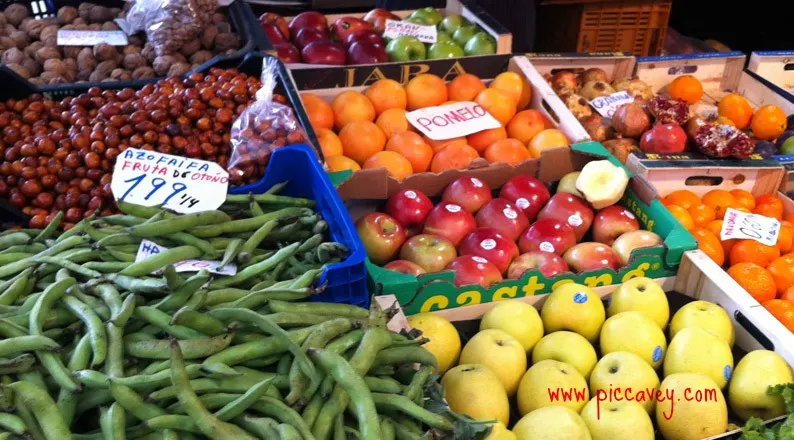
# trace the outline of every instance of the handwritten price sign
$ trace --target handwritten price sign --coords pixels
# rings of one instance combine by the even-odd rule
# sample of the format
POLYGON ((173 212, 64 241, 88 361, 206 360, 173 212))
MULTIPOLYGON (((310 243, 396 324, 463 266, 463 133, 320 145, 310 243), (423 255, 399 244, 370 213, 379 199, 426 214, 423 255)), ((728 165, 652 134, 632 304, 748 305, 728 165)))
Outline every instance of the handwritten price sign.
MULTIPOLYGON (((237 273, 237 266, 231 262, 219 270, 220 261, 197 260, 191 259, 174 264, 175 272, 197 272, 203 268, 210 272, 215 274, 232 276, 237 273)), ((140 245, 136 257, 135 262, 141 261, 168 250, 168 248, 148 240, 143 240, 140 245)))
POLYGON ((435 43, 437 40, 437 30, 435 26, 421 25, 403 21, 399 21, 387 19, 385 25, 383 37, 389 39, 393 39, 404 36, 409 36, 417 38, 420 41, 424 43, 435 43))
POLYGON ((93 46, 102 43, 109 44, 115 46, 124 46, 128 45, 127 35, 122 31, 105 31, 59 30, 57 33, 57 38, 56 42, 58 46, 93 46))
POLYGON ((607 96, 597 98, 591 101, 590 100, 590 105, 600 113, 604 117, 611 118, 620 106, 634 102, 634 98, 625 91, 621 91, 607 96))
POLYGON ((501 127, 501 124, 480 105, 474 102, 459 102, 451 104, 419 109, 406 114, 407 121, 432 140, 442 140, 465 136, 485 130, 501 127))
POLYGON ((198 212, 216 209, 224 202, 228 188, 229 176, 227 172, 214 162, 181 157, 143 150, 128 148, 117 159, 111 184, 113 195, 118 200, 145 206, 161 206, 180 213, 198 212))
POLYGON ((727 208, 720 234, 721 240, 736 239, 749 239, 757 241, 768 246, 774 246, 777 242, 781 225, 777 219, 767 217, 756 214, 749 214, 731 208, 727 208))

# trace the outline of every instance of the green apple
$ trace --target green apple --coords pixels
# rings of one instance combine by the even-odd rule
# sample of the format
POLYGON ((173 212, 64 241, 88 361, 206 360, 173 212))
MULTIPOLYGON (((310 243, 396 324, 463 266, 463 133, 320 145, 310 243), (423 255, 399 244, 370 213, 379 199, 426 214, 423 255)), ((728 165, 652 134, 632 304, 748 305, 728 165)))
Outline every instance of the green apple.
POLYGON ((598 340, 598 336, 605 319, 605 309, 599 296, 590 288, 581 284, 569 283, 556 288, 547 298, 541 310, 541 316, 545 331, 549 333, 561 330, 567 330, 575 332, 585 337, 591 344, 598 340))
POLYGON ((660 431, 664 439, 701 439, 724 434, 727 429, 728 421, 728 414, 727 407, 723 394, 717 385, 707 375, 695 373, 681 373, 668 376, 662 381, 659 391, 660 398, 656 405, 655 418, 660 431))
POLYGON ((453 40, 457 43, 462 47, 466 44, 468 40, 472 38, 478 31, 477 27, 473 25, 464 25, 457 29, 453 34, 453 40))
POLYGON ((410 16, 405 18, 402 21, 419 25, 428 26, 429 24, 424 19, 419 17, 410 16))
POLYGON ((787 413, 783 398, 779 395, 773 396, 767 394, 768 387, 776 385, 794 382, 794 377, 791 368, 781 356, 774 352, 767 350, 755 350, 745 355, 737 364, 729 385, 728 398, 730 406, 737 415, 744 421, 752 417, 758 417, 765 421, 787 413))
POLYGON ((437 33, 437 37, 436 42, 454 42, 453 38, 452 38, 451 34, 442 31, 438 31, 437 33))
POLYGON ((386 45, 386 51, 391 61, 411 61, 424 60, 426 57, 426 50, 425 45, 416 38, 411 36, 404 36, 393 39, 386 45))
POLYGON ((493 329, 498 329, 504 331, 514 337, 523 347, 528 354, 542 337, 544 333, 542 320, 536 308, 524 302, 516 300, 502 301, 485 313, 480 323, 480 330, 493 329))
POLYGON ((605 321, 600 336, 600 346, 602 354, 623 351, 633 352, 653 367, 657 368, 661 365, 667 346, 664 334, 655 322, 640 312, 630 311, 612 316, 605 321))
POLYGON ((597 398, 593 398, 585 406, 581 413, 582 418, 586 424, 593 440, 651 440, 655 439, 653 424, 650 417, 643 406, 634 401, 597 401, 597 398))
POLYGON ((581 192, 579 192, 575 185, 579 175, 581 174, 578 171, 569 173, 562 177, 558 184, 557 188, 557 192, 564 192, 572 194, 583 199, 585 199, 581 192))
POLYGON ((526 415, 518 421, 512 430, 519 440, 592 440, 587 427, 581 416, 569 408, 558 406, 551 406, 538 409, 526 415))
POLYGON ((464 56, 464 51, 458 45, 451 41, 447 42, 438 42, 431 45, 427 54, 428 59, 455 58, 464 56))
POLYGON ((467 41, 464 47, 465 56, 485 55, 496 54, 496 45, 492 37, 488 34, 484 32, 479 32, 467 41))
POLYGON ((638 277, 625 282, 612 294, 609 300, 609 306, 607 309, 607 316, 611 317, 619 313, 627 311, 637 311, 641 312, 658 324, 661 329, 665 328, 669 319, 669 306, 666 294, 659 284, 652 279, 644 277, 638 277))
POLYGON ((442 21, 443 17, 439 11, 432 7, 427 7, 415 10, 408 18, 420 18, 428 25, 436 26, 442 21))
POLYGON ((579 413, 589 399, 589 391, 586 381, 576 368, 569 364, 555 360, 547 359, 534 364, 524 375, 520 382, 517 395, 519 413, 523 416, 539 408, 550 406, 565 406, 579 413))
POLYGON ((469 26, 471 23, 465 18, 458 14, 452 14, 443 18, 443 19, 439 25, 440 30, 447 32, 450 34, 454 34, 454 32, 463 26, 469 26))
POLYGON ((784 141, 780 148, 781 154, 786 155, 794 154, 794 136, 790 137, 784 141))
POLYGON ((682 329, 688 327, 697 327, 711 332, 723 338, 732 347, 735 340, 735 331, 731 320, 726 311, 716 304, 705 301, 694 301, 685 305, 675 313, 670 323, 670 339, 674 338, 677 333, 682 329))
POLYGON ((535 347, 532 353, 532 360, 533 364, 537 363, 543 360, 551 359, 567 363, 575 367, 583 376, 587 381, 598 360, 595 350, 588 340, 579 334, 567 331, 558 331, 547 335, 540 340, 535 347))
POLYGON ((478 364, 483 365, 495 373, 502 383, 508 397, 515 395, 519 383, 527 368, 527 361, 526 352, 521 344, 509 334, 501 330, 495 329, 487 329, 479 332, 467 342, 461 353, 459 363, 464 364, 478 364))
POLYGON ((734 363, 731 347, 717 335, 702 329, 694 327, 681 329, 670 342, 664 361, 663 371, 665 377, 677 373, 700 373, 708 375, 721 389, 726 386, 732 374, 734 363))
POLYGON ((619 390, 623 394, 629 389, 634 390, 634 401, 641 404, 649 414, 653 413, 656 401, 655 391, 659 386, 660 382, 656 372, 648 363, 634 353, 619 351, 606 354, 597 363, 590 376, 590 392, 596 397, 601 390, 602 400, 604 395, 609 396, 610 392, 619 390), (641 390, 651 390, 650 394, 646 393, 639 394, 641 390))

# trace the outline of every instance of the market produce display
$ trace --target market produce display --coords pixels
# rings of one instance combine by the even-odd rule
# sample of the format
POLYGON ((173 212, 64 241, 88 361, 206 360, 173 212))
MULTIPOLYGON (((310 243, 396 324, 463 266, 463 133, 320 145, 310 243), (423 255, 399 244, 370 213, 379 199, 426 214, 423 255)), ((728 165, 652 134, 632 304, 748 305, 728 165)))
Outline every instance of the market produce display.
POLYGON ((438 9, 427 7, 415 11, 403 19, 386 9, 373 9, 361 18, 352 16, 342 16, 331 23, 321 12, 311 11, 304 12, 289 20, 273 13, 265 13, 260 18, 260 23, 281 60, 286 63, 300 63, 334 65, 374 64, 392 61, 411 61, 479 55, 496 54, 495 38, 457 13, 444 16, 438 9), (424 26, 433 26, 437 27, 435 42, 423 42, 414 35, 391 36, 385 33, 387 20, 401 21, 424 26))
MULTIPOLYGON (((699 439, 720 435, 729 430, 729 422, 749 422, 746 430, 758 430, 762 421, 786 414, 790 395, 783 385, 794 382, 791 368, 777 352, 759 349, 745 354, 732 352, 735 335, 730 317, 719 305, 704 301, 691 301, 672 314, 666 293, 653 279, 636 278, 622 284, 605 304, 596 292, 584 285, 566 284, 555 289, 538 309, 518 300, 500 302, 482 316, 476 333, 463 333, 467 340, 464 345, 456 327, 438 314, 426 313, 410 316, 409 322, 431 340, 424 346, 436 356, 444 374, 442 381, 450 409, 478 420, 498 420, 491 438, 526 440, 584 439, 603 440, 699 439), (777 387, 776 392, 768 393, 769 387, 777 387)), ((460 328, 465 328, 471 322, 462 322, 460 328)))
POLYGON ((210 22, 203 28, 200 37, 180 45, 167 54, 157 53, 154 46, 141 34, 129 35, 127 46, 115 46, 105 43, 95 45, 75 46, 58 45, 58 30, 93 31, 120 31, 119 25, 113 20, 125 18, 127 8, 111 8, 91 3, 80 3, 78 7, 66 6, 59 8, 55 17, 41 18, 32 18, 27 7, 22 4, 10 4, 0 15, 0 56, 2 63, 35 85, 96 82, 128 81, 182 75, 208 61, 217 54, 234 54, 241 46, 240 38, 232 28, 225 14, 220 12, 210 13, 210 22))

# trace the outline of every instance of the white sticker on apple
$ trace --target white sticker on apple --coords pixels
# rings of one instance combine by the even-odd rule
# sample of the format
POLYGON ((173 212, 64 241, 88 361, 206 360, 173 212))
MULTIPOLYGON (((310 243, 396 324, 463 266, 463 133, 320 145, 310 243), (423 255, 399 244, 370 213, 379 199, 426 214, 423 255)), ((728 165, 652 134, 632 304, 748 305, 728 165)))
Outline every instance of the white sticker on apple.
POLYGON ((524 209, 528 208, 530 204, 528 200, 525 198, 518 198, 515 203, 517 207, 523 210, 524 209))
POLYGON ((624 211, 625 215, 630 219, 635 219, 635 217, 632 213, 628 211, 624 211))
POLYGON ((551 253, 555 252, 555 249, 552 243, 544 241, 540 243, 539 248, 542 251, 547 252, 551 252, 551 253))
POLYGON ((481 257, 477 256, 473 256, 472 258, 475 262, 483 264, 487 263, 489 262, 485 259, 481 257))
POLYGON ((453 204, 447 204, 445 207, 449 212, 454 213, 460 212, 462 209, 459 205, 453 204))
POLYGON ((477 178, 471 178, 471 182, 475 187, 479 188, 483 187, 483 183, 477 178))
POLYGON ((504 215, 509 219, 514 220, 517 218, 517 212, 511 208, 510 207, 506 207, 503 211, 504 215))
POLYGON ((568 217, 568 224, 574 227, 577 227, 583 224, 583 221, 581 216, 577 213, 576 213, 568 217))
POLYGON ((417 196, 417 194, 413 191, 410 190, 405 192, 405 196, 410 199, 415 199, 417 196))
POLYGON ((493 239, 485 239, 480 244, 483 249, 487 250, 491 250, 495 248, 496 246, 496 241, 493 239))

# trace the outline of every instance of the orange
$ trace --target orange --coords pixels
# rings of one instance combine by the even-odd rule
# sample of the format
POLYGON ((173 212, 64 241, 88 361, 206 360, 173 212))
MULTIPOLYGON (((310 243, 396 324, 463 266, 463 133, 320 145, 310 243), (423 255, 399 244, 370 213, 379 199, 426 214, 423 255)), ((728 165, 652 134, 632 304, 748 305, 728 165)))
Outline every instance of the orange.
POLYGON ((516 113, 517 109, 516 103, 510 95, 500 90, 493 88, 489 88, 479 93, 475 98, 475 102, 479 104, 498 121, 504 126, 511 120, 516 113))
POLYGON ((776 258, 780 257, 780 251, 778 247, 774 246, 768 246, 754 240, 744 239, 735 243, 731 250, 729 259, 731 266, 743 262, 752 262, 764 267, 769 266, 776 258))
POLYGON ((737 209, 741 207, 750 210, 754 209, 756 202, 754 196, 749 192, 744 190, 738 189, 730 190, 730 194, 734 197, 735 202, 736 200, 737 209))
POLYGON ((343 154, 348 157, 363 165, 365 161, 374 154, 383 150, 386 143, 386 138, 382 131, 374 123, 366 121, 353 121, 348 124, 340 131, 339 136, 343 149, 343 154))
POLYGON ((516 139, 509 138, 494 142, 485 150, 484 157, 489 163, 505 162, 511 165, 516 165, 529 159, 530 159, 529 153, 525 145, 516 139))
POLYGON ((702 197, 702 203, 711 207, 715 210, 717 219, 723 219, 727 208, 735 208, 737 205, 736 201, 732 195, 728 191, 716 189, 708 192, 702 197))
POLYGON ((692 206, 687 210, 690 215, 695 227, 699 228, 703 228, 710 222, 716 220, 716 213, 713 208, 707 205, 696 205, 692 206))
POLYGON ((489 86, 489 87, 503 91, 512 98, 516 104, 517 108, 523 109, 529 102, 531 98, 531 86, 523 79, 522 75, 515 72, 503 72, 495 77, 489 86))
POLYGON ((785 112, 779 107, 775 105, 765 105, 756 111, 752 118, 751 127, 754 136, 759 139, 764 140, 772 140, 777 138, 786 130, 787 124, 787 117, 785 112))
POLYGON ((507 125, 507 133, 509 137, 517 139, 526 145, 530 142, 532 138, 545 129, 545 123, 543 115, 538 110, 524 110, 519 112, 511 119, 507 125))
MULTIPOLYGON (((723 220, 715 220, 708 223, 704 228, 715 234, 719 239, 723 223, 723 220)), ((720 240, 726 257, 730 255, 730 252, 732 248, 739 239, 730 239, 728 240, 720 240)))
POLYGON ((669 212, 673 215, 686 230, 690 230, 695 228, 695 224, 689 212, 685 209, 677 205, 668 205, 667 208, 669 212))
POLYGON ((778 239, 776 245, 780 250, 781 254, 786 254, 792 251, 792 247, 794 244, 794 228, 791 224, 787 222, 782 222, 780 230, 778 239))
POLYGON ((336 134, 332 130, 324 128, 315 129, 315 133, 318 139, 324 157, 326 158, 343 154, 343 148, 340 140, 336 134))
POLYGON ((792 286, 783 293, 779 298, 779 299, 787 301, 794 301, 794 286, 792 286))
POLYGON ((529 143, 528 147, 531 157, 535 158, 539 158, 543 150, 560 147, 567 147, 571 144, 564 133, 556 129, 546 129, 534 136, 529 143))
POLYGON ((396 134, 389 139, 386 144, 385 150, 397 152, 406 158, 410 163, 414 173, 420 173, 428 170, 434 153, 432 149, 419 134, 411 132, 404 132, 396 134))
POLYGON ((698 79, 691 75, 684 75, 678 77, 670 83, 668 90, 670 95, 673 99, 683 101, 691 104, 695 104, 700 100, 704 93, 702 84, 698 79))
POLYGON ((335 97, 331 104, 335 119, 335 126, 337 130, 344 128, 344 126, 353 121, 367 121, 371 122, 375 120, 376 114, 375 109, 371 101, 364 95, 358 92, 352 91, 344 91, 335 97))
POLYGON ((789 331, 794 332, 794 301, 788 301, 780 299, 774 299, 763 303, 762 302, 763 307, 767 309, 772 315, 786 327, 789 331))
POLYGON ((793 224, 794 224, 794 213, 790 213, 792 214, 788 214, 785 218, 785 220, 793 224))
POLYGON ((437 153, 447 146, 453 144, 463 145, 467 145, 467 139, 462 137, 458 138, 454 138, 442 140, 433 140, 425 136, 422 137, 428 145, 430 145, 434 152, 437 153))
POLYGON ((387 138, 391 138, 394 134, 407 131, 416 132, 416 130, 407 120, 405 115, 406 111, 403 109, 393 108, 384 111, 379 114, 375 122, 378 127, 383 131, 387 138))
POLYGON ((326 164, 330 172, 336 172, 346 170, 359 171, 361 168, 358 163, 351 159, 347 157, 339 155, 341 156, 334 156, 326 158, 326 164))
POLYGON ((677 190, 668 194, 665 198, 668 202, 686 209, 688 209, 693 206, 700 205, 701 201, 699 197, 692 192, 688 190, 677 190))
POLYGON ((753 116, 753 111, 751 105, 743 96, 736 94, 729 94, 718 103, 718 114, 731 120, 738 129, 746 129, 750 124, 751 119, 753 116))
POLYGON ((753 213, 780 220, 782 220, 784 211, 782 201, 773 195, 768 194, 757 197, 756 201, 756 206, 752 211, 753 213))
POLYGON ((311 124, 315 131, 321 128, 330 129, 334 128, 334 112, 330 103, 314 94, 308 93, 301 94, 301 99, 311 124))
POLYGON ((448 96, 450 100, 457 101, 473 101, 474 99, 481 91, 486 89, 485 85, 477 76, 470 74, 461 74, 447 84, 448 96))
POLYGON ((690 231, 698 243, 698 248, 713 260, 717 264, 721 266, 723 265, 725 259, 725 255, 719 239, 716 235, 709 230, 701 228, 695 228, 690 231))
POLYGON ((406 91, 400 83, 394 80, 388 79, 382 79, 377 81, 368 87, 365 92, 365 96, 371 100, 378 115, 389 109, 405 109, 407 105, 407 98, 406 91))
POLYGON ((454 143, 448 145, 436 153, 431 163, 431 172, 438 173, 451 169, 466 169, 473 161, 479 157, 475 149, 467 145, 454 143))
POLYGON ((407 106, 408 110, 414 110, 422 108, 440 105, 448 100, 448 94, 446 85, 443 79, 436 75, 430 74, 420 74, 409 81, 405 89, 407 96, 407 106))
POLYGON ((794 287, 794 255, 788 254, 790 255, 784 255, 772 261, 772 262, 767 268, 773 277, 776 285, 778 295, 782 295, 793 287, 794 287))
POLYGON ((744 262, 732 266, 726 272, 754 298, 760 303, 774 299, 777 295, 777 289, 773 278, 770 272, 757 264, 749 262, 744 262))
POLYGON ((389 175, 399 181, 400 181, 414 173, 410 163, 407 158, 393 151, 381 151, 373 155, 366 160, 363 165, 363 169, 380 168, 386 168, 389 175))
POLYGON ((508 135, 504 127, 499 127, 497 128, 484 130, 467 136, 466 140, 469 145, 480 153, 482 153, 489 146, 495 142, 500 140, 507 139, 508 135))

